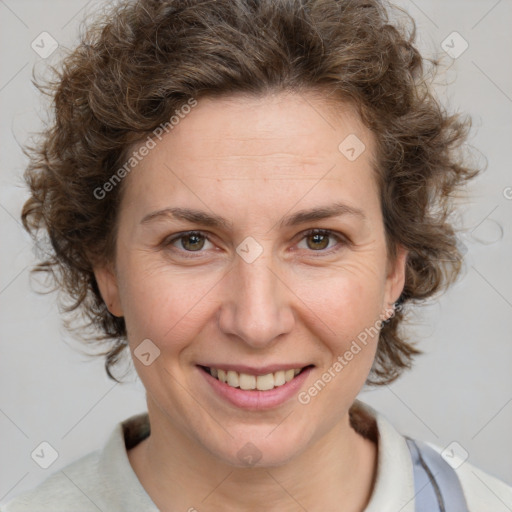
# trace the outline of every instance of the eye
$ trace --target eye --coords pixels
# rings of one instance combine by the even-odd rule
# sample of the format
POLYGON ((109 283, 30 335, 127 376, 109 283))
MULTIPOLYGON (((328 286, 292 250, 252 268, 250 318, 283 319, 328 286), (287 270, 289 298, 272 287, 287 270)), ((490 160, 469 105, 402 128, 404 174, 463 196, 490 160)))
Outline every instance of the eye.
POLYGON ((178 250, 182 250, 186 252, 205 252, 201 250, 205 247, 205 243, 210 243, 207 236, 203 233, 198 231, 191 231, 189 232, 181 233, 172 237, 171 239, 167 239, 163 244, 167 247, 172 247, 178 250))
MULTIPOLYGON (((336 252, 331 250, 338 244, 342 246, 347 244, 347 241, 341 236, 329 230, 317 229, 313 229, 306 232, 301 240, 301 242, 304 240, 306 244, 306 249, 310 249, 314 252, 325 252, 327 253, 336 252), (337 243, 330 244, 330 242, 337 242, 337 243)), ((298 247, 300 248, 300 242, 298 247)))

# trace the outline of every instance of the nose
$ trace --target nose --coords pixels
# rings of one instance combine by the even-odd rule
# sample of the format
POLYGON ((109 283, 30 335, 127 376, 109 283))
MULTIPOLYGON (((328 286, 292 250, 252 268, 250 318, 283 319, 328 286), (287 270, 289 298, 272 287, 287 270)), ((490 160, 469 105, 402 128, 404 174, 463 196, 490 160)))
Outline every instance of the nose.
POLYGON ((234 335, 246 344, 254 348, 262 349, 271 344, 281 335, 286 334, 292 331, 295 320, 292 307, 293 299, 293 292, 289 289, 280 273, 277 265, 272 265, 270 259, 262 255, 250 264, 238 257, 234 268, 230 271, 224 284, 225 292, 218 316, 219 329, 226 335, 234 335))

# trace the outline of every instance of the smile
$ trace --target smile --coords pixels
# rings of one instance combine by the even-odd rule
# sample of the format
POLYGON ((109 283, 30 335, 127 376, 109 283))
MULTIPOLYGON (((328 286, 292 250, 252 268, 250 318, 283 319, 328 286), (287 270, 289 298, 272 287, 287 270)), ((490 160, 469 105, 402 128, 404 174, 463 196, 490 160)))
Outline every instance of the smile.
POLYGON ((285 370, 281 370, 263 375, 255 375, 239 372, 232 370, 226 370, 201 366, 202 369, 218 380, 234 388, 239 388, 243 390, 250 390, 267 391, 283 385, 291 381, 307 367, 285 370))
POLYGON ((224 401, 238 408, 254 411, 259 411, 271 409, 281 406, 292 400, 303 387, 309 375, 316 367, 312 364, 303 367, 300 362, 288 365, 276 364, 263 367, 253 367, 244 365, 224 364, 220 369, 221 363, 215 364, 209 365, 196 365, 198 373, 204 377, 198 381, 204 383, 208 389, 224 401))

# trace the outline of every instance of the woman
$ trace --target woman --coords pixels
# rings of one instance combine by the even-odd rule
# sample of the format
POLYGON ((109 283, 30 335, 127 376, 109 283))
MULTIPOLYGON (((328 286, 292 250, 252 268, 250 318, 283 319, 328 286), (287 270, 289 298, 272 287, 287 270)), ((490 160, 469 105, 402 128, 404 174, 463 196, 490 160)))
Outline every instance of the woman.
POLYGON ((455 472, 434 447, 402 437, 381 415, 355 398, 365 383, 380 385, 394 381, 420 351, 403 339, 399 327, 407 304, 423 300, 449 285, 458 274, 460 259, 453 230, 447 221, 452 193, 477 173, 465 166, 455 150, 467 137, 469 123, 442 111, 426 84, 422 58, 414 46, 414 35, 388 21, 385 5, 377 1, 141 1, 120 4, 95 24, 67 60, 55 85, 55 122, 33 153, 27 176, 32 195, 21 214, 28 231, 46 230, 54 251, 39 269, 50 272, 92 326, 103 334, 108 375, 128 348, 147 395, 148 414, 133 416, 118 426, 101 452, 92 453, 52 476, 38 488, 16 498, 2 509, 7 512, 35 510, 111 511, 326 510, 335 511, 504 510, 512 504, 512 488, 465 462, 455 472), (475 475, 489 484, 475 489, 475 475))

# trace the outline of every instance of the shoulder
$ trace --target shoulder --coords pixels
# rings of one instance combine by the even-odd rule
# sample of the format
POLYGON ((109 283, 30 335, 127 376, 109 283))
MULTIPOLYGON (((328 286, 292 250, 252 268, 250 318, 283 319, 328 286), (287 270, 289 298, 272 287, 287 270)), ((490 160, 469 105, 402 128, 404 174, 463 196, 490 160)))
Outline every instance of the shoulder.
MULTIPOLYGON (((494 512, 510 512, 512 504, 512 487, 496 477, 474 466, 467 461, 463 462, 459 460, 454 462, 453 466, 461 484, 467 503, 470 512, 479 512, 483 510, 491 510, 494 512)), ((440 454, 444 453, 443 448, 431 443, 426 443, 440 454)))
MULTIPOLYGON (((353 423, 354 428, 372 438, 376 429, 378 436, 378 463, 376 479, 372 496, 365 512, 381 512, 385 510, 401 510, 405 512, 414 512, 429 492, 424 491, 420 500, 417 486, 421 489, 428 487, 421 481, 425 476, 421 470, 417 472, 416 456, 411 452, 408 440, 413 440, 399 431, 385 415, 364 402, 356 401, 353 419, 365 414, 368 418, 363 422, 359 420, 353 423), (376 423, 376 428, 371 422, 372 417, 376 423)), ((428 452, 422 451, 422 457, 428 457, 423 462, 432 471, 436 481, 447 492, 447 496, 456 497, 458 493, 452 493, 456 488, 461 490, 469 512, 512 512, 512 487, 498 478, 474 466, 464 459, 458 457, 456 447, 451 445, 446 448, 442 448, 432 443, 415 439, 416 446, 428 447, 428 452), (455 475, 457 478, 456 487, 451 486, 455 475), (430 451, 435 457, 427 456, 430 451)))
POLYGON ((142 413, 131 417, 117 424, 103 448, 86 455, 53 474, 34 489, 20 494, 0 508, 0 512, 84 512, 98 512, 98 510, 121 510, 125 512, 152 511, 158 511, 148 496, 130 465, 127 450, 149 435, 150 427, 147 413, 142 413))
POLYGON ((59 471, 54 473, 35 488, 24 492, 7 503, 0 508, 0 512, 62 512, 72 510, 78 512, 98 512, 98 506, 90 500, 88 491, 98 486, 98 472, 99 452, 95 451, 70 464, 59 471))

